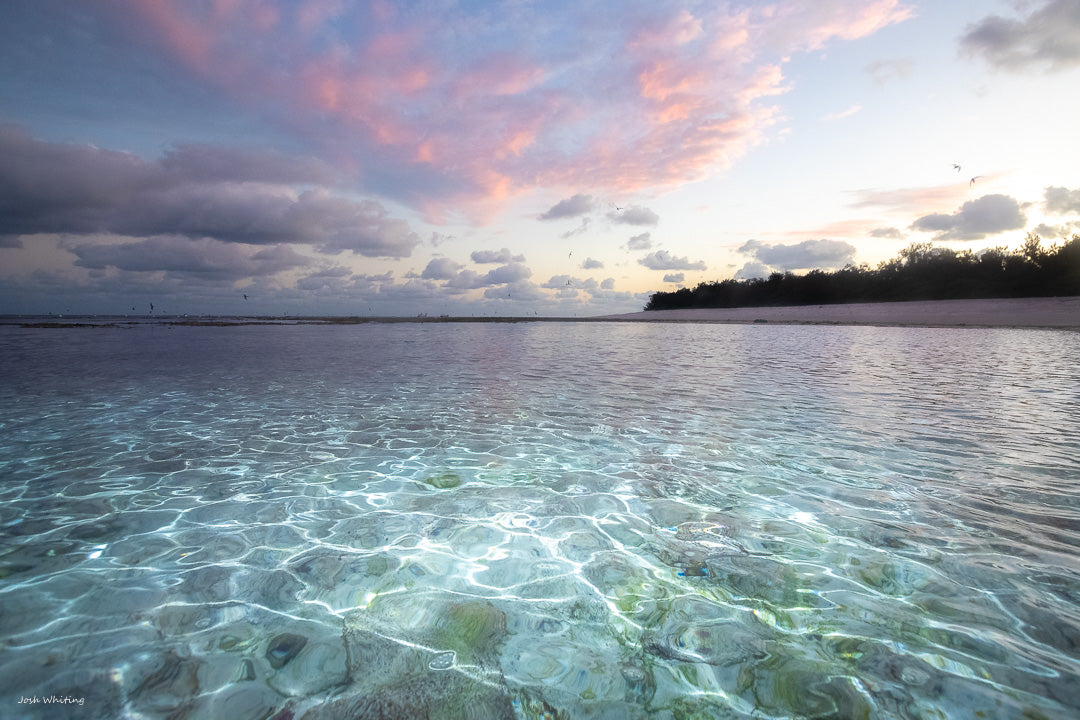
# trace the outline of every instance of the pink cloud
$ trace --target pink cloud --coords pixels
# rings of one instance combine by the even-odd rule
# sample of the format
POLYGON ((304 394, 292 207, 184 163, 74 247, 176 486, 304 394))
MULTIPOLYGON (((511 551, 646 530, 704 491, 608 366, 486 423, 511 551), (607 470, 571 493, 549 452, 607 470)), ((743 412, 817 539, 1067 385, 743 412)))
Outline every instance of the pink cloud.
POLYGON ((698 38, 703 34, 702 21, 686 10, 682 10, 673 17, 661 29, 656 29, 650 24, 644 26, 637 30, 629 43, 631 47, 669 47, 673 45, 681 45, 692 41, 698 38))
POLYGON ((344 11, 344 4, 342 0, 307 0, 300 5, 297 11, 297 21, 302 31, 308 32, 341 15, 344 11))
POLYGON ((526 63, 520 58, 510 54, 500 54, 486 58, 464 73, 455 81, 454 94, 460 100, 465 100, 479 96, 487 95, 504 96, 521 94, 537 86, 543 80, 544 72, 542 68, 526 63))
POLYGON ((865 239, 871 237, 873 232, 881 226, 882 222, 880 217, 875 219, 856 219, 837 221, 815 228, 785 231, 776 236, 794 239, 804 239, 808 237, 817 238, 824 238, 865 239))
POLYGON ((898 0, 875 0, 869 3, 846 0, 795 0, 773 5, 761 13, 756 29, 758 35, 768 44, 774 47, 787 47, 789 52, 821 49, 829 41, 834 38, 849 40, 865 37, 886 27, 906 20, 914 16, 914 8, 898 0))
POLYGON ((132 4, 132 9, 137 13, 150 29, 161 37, 167 45, 184 63, 201 72, 208 72, 210 68, 214 37, 207 33, 198 21, 175 12, 173 7, 160 3, 132 4))
POLYGON ((625 12, 592 17, 593 10, 581 10, 584 20, 566 29, 541 12, 522 7, 495 22, 451 4, 422 15, 399 12, 393 4, 379 1, 358 12, 339 0, 276 3, 269 0, 214 0, 209 4, 127 1, 142 29, 191 72, 303 138, 346 167, 363 168, 363 178, 393 175, 400 187, 387 190, 438 216, 440 203, 483 214, 506 198, 541 184, 627 191, 686 182, 727 166, 762 140, 780 114, 772 98, 786 91, 782 60, 795 52, 820 48, 833 39, 858 39, 911 16, 912 11, 898 0, 783 0, 765 8, 696 10, 647 4, 628 6, 625 12))
POLYGON ((914 16, 914 8, 897 0, 878 0, 857 11, 853 17, 838 13, 828 22, 817 28, 815 46, 818 47, 831 37, 835 36, 850 40, 868 36, 887 26, 909 19, 914 16))
POLYGON ((853 192, 854 200, 849 206, 856 208, 877 208, 902 216, 940 212, 950 209, 969 196, 969 186, 967 181, 962 178, 955 182, 936 186, 891 189, 887 190, 870 189, 853 192))

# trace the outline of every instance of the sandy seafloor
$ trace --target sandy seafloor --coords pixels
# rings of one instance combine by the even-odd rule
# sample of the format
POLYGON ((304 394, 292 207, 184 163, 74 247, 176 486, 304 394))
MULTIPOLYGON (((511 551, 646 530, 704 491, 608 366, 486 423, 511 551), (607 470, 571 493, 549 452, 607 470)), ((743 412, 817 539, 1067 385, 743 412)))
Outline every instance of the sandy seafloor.
POLYGON ((1080 297, 1055 297, 1047 298, 985 299, 870 303, 770 307, 702 308, 652 311, 606 316, 610 320, 738 323, 766 322, 776 323, 898 325, 905 326, 1039 327, 1080 329, 1080 297))

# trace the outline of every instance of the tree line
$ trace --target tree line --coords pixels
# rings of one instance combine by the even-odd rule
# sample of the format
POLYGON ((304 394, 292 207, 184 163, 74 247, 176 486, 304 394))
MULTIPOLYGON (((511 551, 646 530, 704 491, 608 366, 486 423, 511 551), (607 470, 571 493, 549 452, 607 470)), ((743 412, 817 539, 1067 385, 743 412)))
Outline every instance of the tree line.
POLYGON ((915 243, 900 251, 899 255, 872 268, 866 264, 852 265, 830 272, 815 270, 799 275, 789 272, 771 274, 767 279, 728 280, 699 283, 696 287, 652 294, 644 310, 721 307, 772 306, 925 300, 1066 296, 1080 295, 1080 233, 1060 245, 1044 248, 1037 233, 1029 233, 1020 249, 1011 251, 1004 247, 995 247, 976 253, 934 246, 930 243, 915 243))

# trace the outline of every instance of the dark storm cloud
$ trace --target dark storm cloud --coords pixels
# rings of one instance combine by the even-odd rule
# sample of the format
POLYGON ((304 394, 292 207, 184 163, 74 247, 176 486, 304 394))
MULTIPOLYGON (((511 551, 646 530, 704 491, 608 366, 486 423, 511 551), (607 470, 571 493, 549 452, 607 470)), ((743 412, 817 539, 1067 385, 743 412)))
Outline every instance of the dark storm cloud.
POLYGON ((254 181, 278 184, 301 183, 329 184, 334 182, 337 175, 330 165, 315 158, 290 156, 275 151, 238 148, 226 148, 201 145, 182 145, 167 151, 159 162, 161 169, 184 182, 237 182, 254 181))
POLYGON ((219 158, 208 148, 180 148, 154 163, 130 154, 91 147, 39 142, 16 128, 2 127, 0 135, 0 237, 49 233, 83 234, 100 233, 138 237, 177 235, 246 244, 308 243, 327 253, 347 251, 370 257, 407 257, 420 241, 405 221, 391 217, 382 205, 372 200, 351 200, 320 189, 308 189, 298 194, 284 183, 309 183, 329 175, 319 163, 272 153, 264 155, 253 151, 222 151, 219 158))
POLYGON ((253 253, 244 247, 207 238, 193 239, 182 237, 154 237, 139 241, 115 244, 94 243, 76 244, 69 249, 78 257, 74 264, 84 268, 100 270, 112 267, 119 270, 143 272, 164 271, 168 274, 191 276, 220 280, 237 280, 249 277, 264 276, 311 264, 311 260, 284 246, 267 247, 253 253))
POLYGON ((705 270, 707 265, 702 261, 691 262, 687 257, 676 257, 666 250, 658 250, 638 260, 639 264, 654 270, 705 270))
POLYGON ((991 65, 1006 70, 1019 71, 1044 65, 1051 70, 1063 70, 1080 64, 1080 3, 1075 0, 1050 0, 1024 19, 1020 20, 991 15, 969 27, 959 41, 963 52, 984 57, 991 65))
POLYGON ((473 262, 478 264, 499 263, 524 262, 526 258, 522 255, 515 255, 507 248, 503 248, 497 251, 491 250, 473 251, 470 256, 473 262))
POLYGON ((964 203, 959 210, 950 215, 942 214, 927 215, 916 220, 911 229, 927 232, 936 232, 935 240, 977 240, 989 235, 1005 231, 1023 228, 1027 220, 1017 200, 1006 195, 992 194, 964 203))
POLYGON ((539 220, 549 220, 579 216, 592 211, 595 206, 595 200, 591 195, 577 194, 569 198, 562 200, 547 211, 539 216, 539 220))
MULTIPOLYGON (((837 240, 822 239, 810 240, 790 245, 771 245, 755 240, 749 240, 737 250, 741 253, 748 254, 763 266, 789 270, 839 268, 853 261, 856 249, 847 242, 837 240)), ((759 268, 754 265, 753 270, 757 272, 759 268)))
POLYGON ((640 206, 633 206, 624 210, 608 213, 607 217, 614 223, 641 226, 656 226, 659 222, 659 217, 653 210, 640 206))
POLYGON ((18 128, 3 125, 0 129, 0 209, 0 235, 13 235, 58 232, 90 233, 102 230, 103 215, 124 202, 133 189, 152 187, 157 184, 150 168, 135 155, 83 146, 53 144, 36 141, 18 128))
POLYGON ((1080 213, 1080 190, 1072 190, 1062 187, 1047 187, 1044 194, 1045 202, 1045 208, 1047 212, 1061 215, 1065 214, 1080 213))

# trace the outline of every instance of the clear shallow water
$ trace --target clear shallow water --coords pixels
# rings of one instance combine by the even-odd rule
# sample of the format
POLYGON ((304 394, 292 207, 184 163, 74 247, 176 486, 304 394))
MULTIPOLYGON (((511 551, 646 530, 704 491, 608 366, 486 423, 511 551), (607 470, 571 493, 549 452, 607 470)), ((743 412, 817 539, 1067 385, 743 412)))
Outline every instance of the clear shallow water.
POLYGON ((1048 331, 838 327, 541 323, 297 327, 0 329, 0 717, 269 717, 284 709, 295 717, 644 718, 780 717, 1061 718, 1080 713, 1080 334, 1048 331), (75 700, 58 710, 48 698, 75 700))

